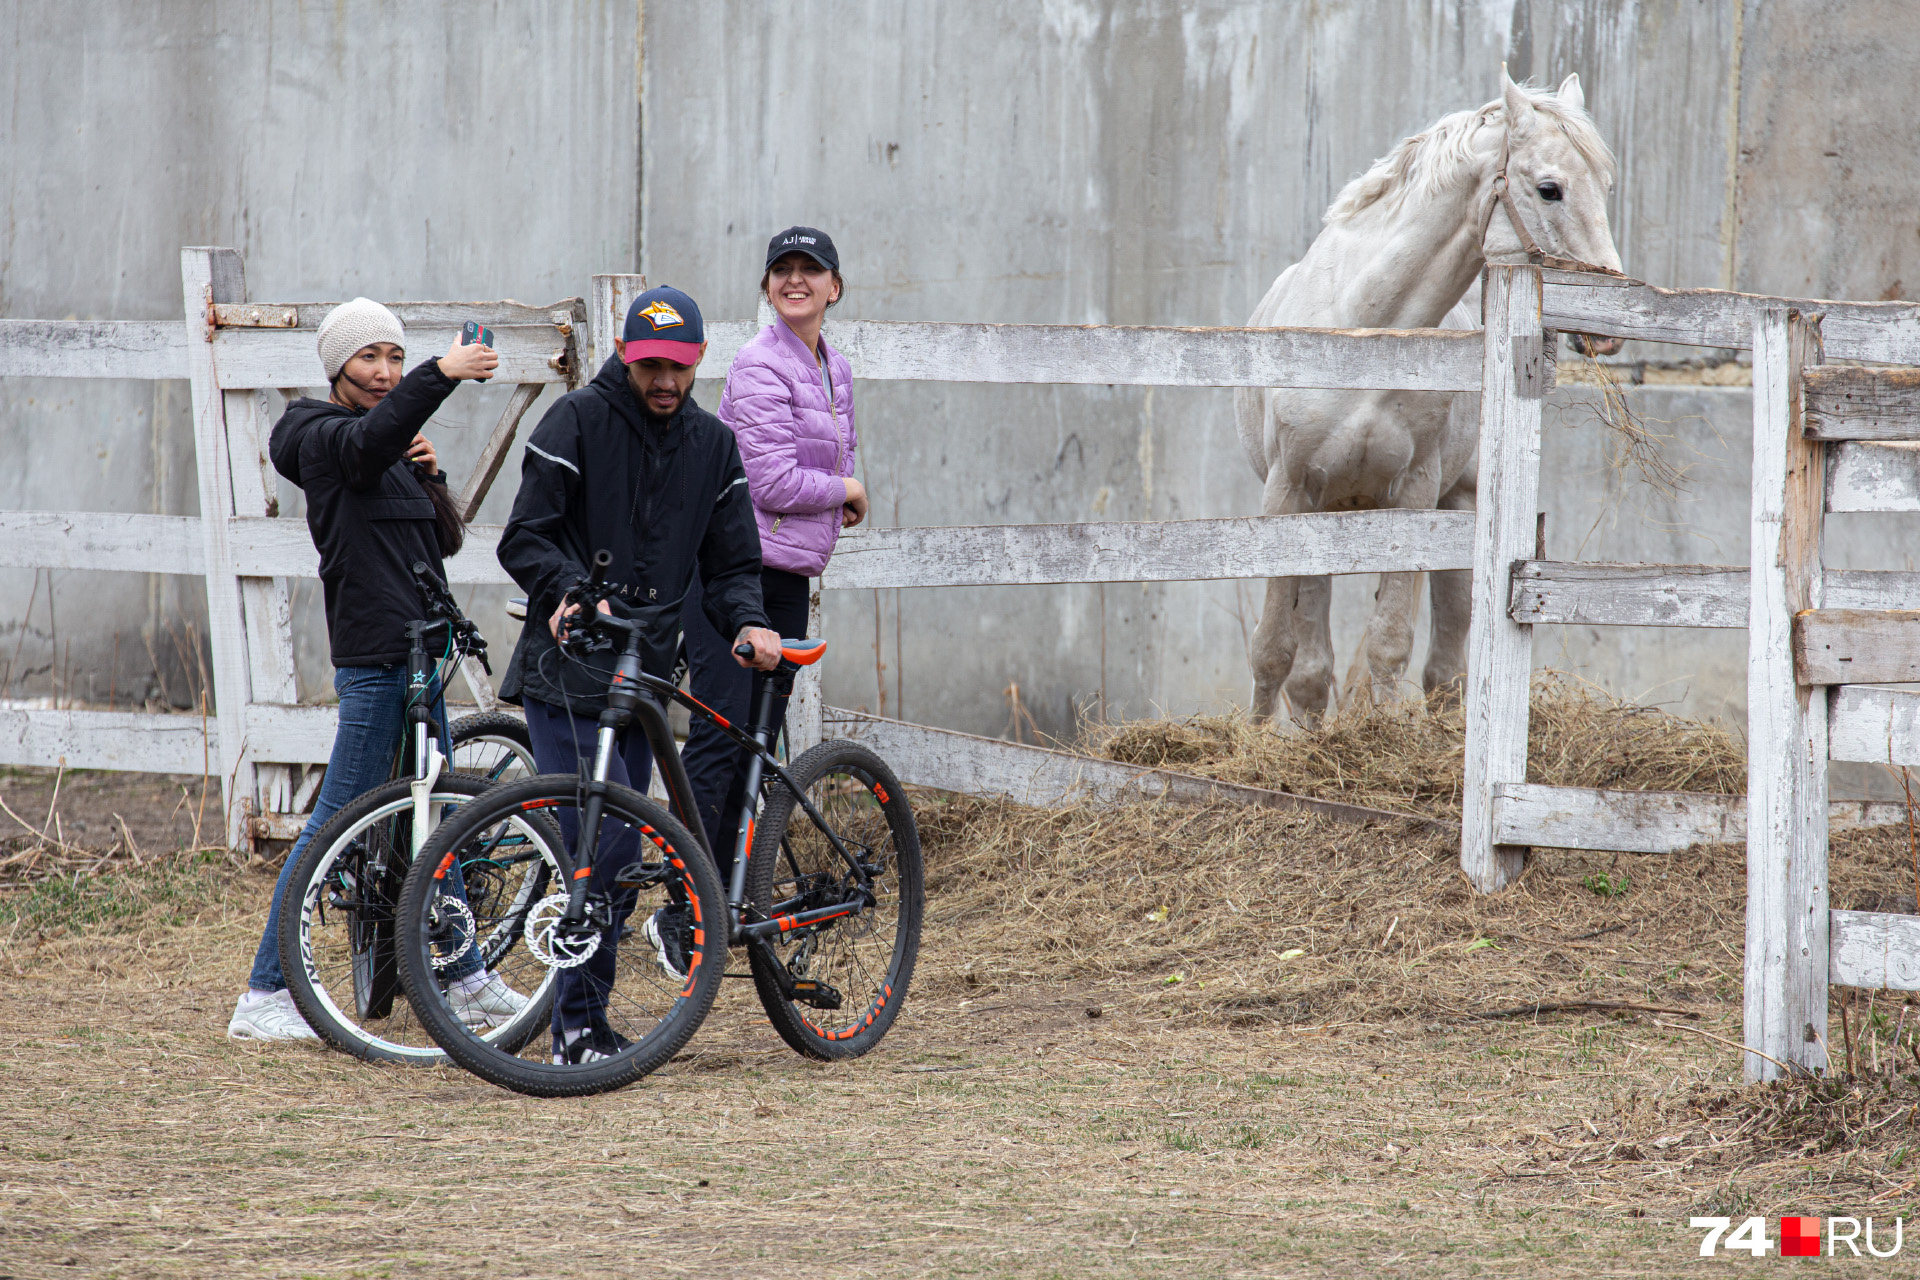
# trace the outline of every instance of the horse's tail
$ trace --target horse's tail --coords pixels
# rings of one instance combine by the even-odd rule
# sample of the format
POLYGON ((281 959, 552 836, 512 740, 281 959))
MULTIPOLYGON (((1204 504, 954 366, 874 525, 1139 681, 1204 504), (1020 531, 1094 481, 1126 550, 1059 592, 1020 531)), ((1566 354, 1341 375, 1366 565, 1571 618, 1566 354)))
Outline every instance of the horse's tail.
POLYGON ((1267 411, 1267 393, 1263 388, 1235 388, 1234 397, 1235 423, 1241 442, 1257 478, 1265 484, 1270 465, 1265 442, 1265 422, 1267 411))

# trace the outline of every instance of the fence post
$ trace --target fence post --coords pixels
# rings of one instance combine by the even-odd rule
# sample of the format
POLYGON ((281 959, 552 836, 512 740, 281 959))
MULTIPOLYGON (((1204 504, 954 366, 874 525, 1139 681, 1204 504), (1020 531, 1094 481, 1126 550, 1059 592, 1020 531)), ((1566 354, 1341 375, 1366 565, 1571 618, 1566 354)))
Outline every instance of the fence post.
MULTIPOLYGON (((1826 1066, 1829 961, 1827 871, 1828 801, 1827 793, 1828 725, 1827 689, 1797 684, 1792 651, 1793 615, 1822 604, 1821 535, 1824 512, 1824 446, 1804 437, 1802 368, 1818 350, 1818 325, 1791 308, 1765 308, 1755 316, 1752 329, 1754 446, 1751 487, 1748 709, 1748 899, 1744 969, 1744 1044, 1786 1064, 1820 1070, 1826 1066)), ((1777 1078, 1781 1068, 1756 1053, 1744 1054, 1747 1081, 1777 1078)))
MULTIPOLYGON (((823 704, 820 662, 801 669, 796 677, 786 722, 786 733, 790 758, 794 758, 823 739, 823 704)), ((821 632, 821 579, 815 577, 810 584, 807 635, 816 638, 821 632)))
POLYGON ((1532 627, 1514 622, 1508 610, 1512 565, 1533 553, 1538 499, 1541 406, 1545 377, 1540 271, 1532 266, 1488 266, 1484 282, 1484 347, 1478 495, 1464 707, 1465 725, 1461 867, 1478 890, 1491 893, 1514 880, 1523 865, 1523 850, 1494 843, 1494 789, 1499 784, 1525 782, 1532 654, 1532 627))
POLYGON ((606 360, 613 355, 620 338, 627 310, 635 298, 648 289, 643 275, 597 274, 592 279, 588 310, 589 347, 588 368, 583 371, 582 385, 592 380, 606 360))
POLYGON ((239 255, 232 249, 188 247, 181 254, 188 369, 192 400, 210 646, 213 665, 215 707, 227 845, 236 848, 243 843, 257 781, 255 768, 246 750, 246 708, 251 699, 248 650, 240 580, 234 572, 229 536, 234 499, 225 398, 217 383, 213 354, 213 303, 239 301, 245 289, 239 255))

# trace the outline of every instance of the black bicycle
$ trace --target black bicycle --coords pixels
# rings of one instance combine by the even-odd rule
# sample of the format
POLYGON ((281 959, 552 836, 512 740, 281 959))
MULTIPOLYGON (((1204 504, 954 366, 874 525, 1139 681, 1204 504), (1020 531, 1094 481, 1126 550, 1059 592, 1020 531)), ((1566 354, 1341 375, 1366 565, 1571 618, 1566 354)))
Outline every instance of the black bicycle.
MULTIPOLYGON (((412 566, 428 616, 405 627, 410 646, 407 715, 409 732, 400 752, 412 767, 344 807, 310 841, 289 880, 280 916, 280 952, 287 983, 304 1018, 330 1045, 365 1059, 419 1064, 443 1062, 446 1057, 400 995, 394 910, 408 867, 434 827, 493 786, 493 779, 449 770, 430 711, 432 691, 458 660, 471 654, 485 664, 486 642, 424 562, 412 566)), ((516 950, 530 911, 571 865, 560 832, 548 824, 527 820, 485 854, 460 862, 434 928, 472 939, 476 949, 467 964, 442 965, 436 977, 461 1017, 485 1040, 519 1048, 543 1026, 550 1013, 552 976, 545 966, 526 967, 525 952, 516 950)))
POLYGON ((770 749, 773 700, 790 696, 794 674, 825 654, 824 640, 783 640, 780 668, 758 698, 746 729, 732 724, 671 683, 641 670, 642 623, 594 611, 609 594, 602 552, 587 586, 567 597, 581 609, 569 621, 562 648, 576 659, 622 647, 612 672, 593 767, 579 775, 548 775, 496 788, 443 823, 408 876, 399 910, 401 975, 421 1022, 455 1061, 494 1083, 525 1093, 550 1096, 587 1094, 625 1085, 663 1064, 692 1037, 716 997, 729 944, 745 946, 758 993, 776 1030, 796 1051, 820 1059, 852 1058, 873 1048, 897 1019, 917 959, 924 893, 918 830, 904 789, 885 762, 861 744, 829 740, 784 766, 770 749), (438 866, 467 860, 517 816, 533 811, 554 819, 573 841, 573 880, 536 906, 527 928, 528 950, 554 967, 583 969, 559 996, 551 1046, 545 1054, 476 1036, 458 1017, 431 975, 448 954, 433 935, 438 866), (660 699, 670 698, 721 729, 745 754, 746 788, 731 886, 722 889, 705 839, 660 699), (674 811, 605 778, 617 734, 636 722, 647 735, 674 811))

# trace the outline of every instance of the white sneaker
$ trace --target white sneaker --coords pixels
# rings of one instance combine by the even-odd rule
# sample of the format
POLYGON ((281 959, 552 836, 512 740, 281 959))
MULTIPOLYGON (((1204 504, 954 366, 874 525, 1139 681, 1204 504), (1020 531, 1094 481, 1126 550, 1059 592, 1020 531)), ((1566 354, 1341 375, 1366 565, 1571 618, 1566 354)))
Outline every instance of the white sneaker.
POLYGON ((497 973, 475 975, 479 980, 456 981, 447 988, 446 994, 450 1007, 469 1029, 480 1031, 503 1025, 523 1011, 530 999, 511 989, 497 973))
POLYGON ((318 1040, 318 1036, 303 1018, 294 1002, 290 991, 284 989, 270 994, 249 990, 240 997, 228 1027, 228 1037, 236 1040, 281 1041, 318 1040))

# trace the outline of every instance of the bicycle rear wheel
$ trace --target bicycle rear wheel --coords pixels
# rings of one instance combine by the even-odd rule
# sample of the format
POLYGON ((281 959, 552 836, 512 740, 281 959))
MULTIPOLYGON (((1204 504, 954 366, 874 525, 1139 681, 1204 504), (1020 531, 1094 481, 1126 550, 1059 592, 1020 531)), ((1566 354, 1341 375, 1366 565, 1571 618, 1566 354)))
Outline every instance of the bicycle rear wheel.
MULTIPOLYGON (((281 911, 279 945, 285 979, 305 1020, 332 1046, 369 1060, 431 1065, 446 1057, 400 995, 394 910, 411 857, 414 813, 410 781, 398 780, 361 795, 334 816, 308 844, 289 881, 281 911)), ((556 828, 543 833, 523 833, 514 845, 494 848, 489 859, 462 861, 466 906, 479 930, 480 963, 495 972, 516 945, 531 907, 565 878, 566 852, 556 828)), ((546 1023, 552 1001, 545 973, 516 993, 528 1002, 517 1014, 496 1016, 484 1035, 517 1048, 546 1023)), ((429 801, 434 819, 442 822, 489 788, 484 779, 449 773, 437 778, 429 801)))
POLYGON ((592 927, 571 933, 561 925, 571 873, 530 909, 512 974, 539 972, 554 992, 548 1032, 521 1046, 477 1034, 460 1021, 434 974, 471 942, 469 932, 446 928, 442 871, 457 861, 463 867, 511 832, 534 823, 562 832, 570 855, 581 827, 582 789, 573 775, 547 775, 496 787, 441 825, 407 876, 398 910, 400 975, 410 1002, 423 1027, 454 1061, 494 1084, 535 1096, 579 1096, 621 1087, 657 1068, 685 1046, 711 1008, 723 975, 727 946, 726 900, 710 858, 679 822, 645 796, 619 785, 608 785, 588 894, 598 913, 592 927))
POLYGON ((865 884, 783 783, 775 785, 758 822, 746 876, 750 920, 795 919, 860 900, 860 909, 811 924, 788 925, 748 951, 757 991, 775 1029, 789 1046, 806 1056, 827 1060, 857 1057, 871 1050, 891 1027, 903 1003, 917 958, 924 901, 923 865, 916 824, 904 790, 889 767, 870 749, 849 741, 827 741, 806 752, 787 770, 824 822, 868 872, 865 884))
POLYGON ((453 722, 449 729, 452 752, 450 767, 458 772, 486 778, 490 782, 514 781, 539 773, 532 751, 530 735, 525 720, 502 712, 469 714, 453 722))

